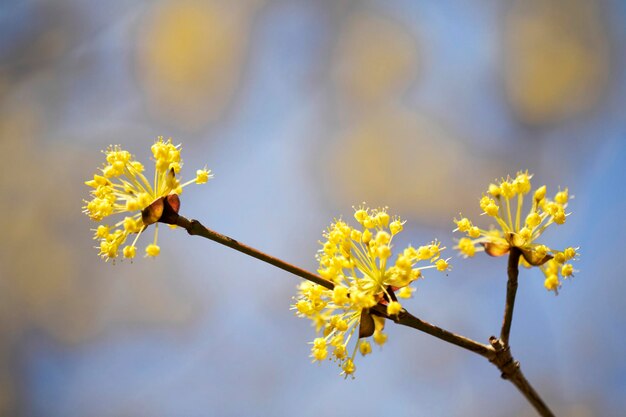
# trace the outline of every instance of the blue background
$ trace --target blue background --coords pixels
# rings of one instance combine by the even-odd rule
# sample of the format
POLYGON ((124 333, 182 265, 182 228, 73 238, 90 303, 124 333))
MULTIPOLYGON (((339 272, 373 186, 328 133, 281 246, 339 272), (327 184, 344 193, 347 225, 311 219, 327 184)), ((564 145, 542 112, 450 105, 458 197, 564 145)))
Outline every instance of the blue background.
POLYGON ((621 416, 626 412, 625 249, 626 112, 626 2, 542 0, 416 2, 408 1, 107 1, 0 2, 0 142, 2 149, 0 192, 0 414, 18 416, 273 416, 292 415, 531 416, 534 412, 512 385, 500 379, 497 370, 482 358, 411 329, 388 325, 389 343, 357 362, 357 379, 345 381, 331 362, 314 366, 308 358, 313 329, 289 309, 299 278, 182 231, 161 229, 159 258, 106 264, 97 258, 89 220, 79 212, 89 190, 82 184, 103 161, 100 150, 119 143, 149 165, 149 147, 159 134, 183 144, 183 180, 206 164, 216 175, 208 184, 184 189, 181 213, 227 235, 312 271, 322 231, 336 217, 351 218, 353 204, 390 205, 390 211, 408 221, 396 245, 421 245, 437 237, 447 248, 453 268, 447 275, 427 274, 406 309, 427 321, 483 342, 499 329, 504 300, 506 259, 481 256, 466 261, 455 254, 452 218, 462 213, 487 227, 487 219, 479 217, 478 199, 491 181, 523 169, 534 173, 533 185, 547 184, 550 194, 569 186, 571 215, 564 226, 550 228, 541 240, 554 247, 581 246, 577 272, 556 297, 544 289, 540 271, 522 270, 511 340, 514 355, 527 376, 558 416, 621 416))

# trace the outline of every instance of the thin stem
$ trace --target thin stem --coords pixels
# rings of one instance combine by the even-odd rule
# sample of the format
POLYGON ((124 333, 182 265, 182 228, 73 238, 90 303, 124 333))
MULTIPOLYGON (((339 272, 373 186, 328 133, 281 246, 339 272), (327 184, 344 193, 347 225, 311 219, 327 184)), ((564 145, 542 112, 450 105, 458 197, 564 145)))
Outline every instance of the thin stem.
POLYGON ((466 337, 450 332, 437 326, 422 320, 414 316, 405 310, 399 313, 397 317, 387 315, 386 310, 383 305, 377 305, 372 309, 375 314, 382 316, 391 320, 398 324, 413 328, 470 351, 489 359, 495 355, 494 349, 488 345, 482 344, 466 337))
POLYGON ((520 369, 518 367, 518 372, 509 379, 518 389, 532 405, 541 416, 546 417, 554 417, 554 415, 545 403, 527 380, 520 369))
POLYGON ((501 371, 501 377, 508 380, 515 385, 541 416, 546 417, 553 417, 555 416, 528 381, 522 372, 519 363, 513 359, 509 346, 504 345, 502 341, 493 336, 489 339, 495 355, 490 361, 501 371))
POLYGON ((513 315, 516 294, 518 286, 519 264, 519 260, 522 252, 516 247, 512 247, 510 250, 507 270, 508 276, 506 298, 503 322, 501 332, 500 339, 505 346, 509 346, 509 338, 513 315))
MULTIPOLYGON (((234 249, 284 270, 293 274, 330 289, 335 288, 333 283, 317 275, 307 271, 241 243, 236 240, 209 229, 196 220, 189 220, 179 215, 172 223, 185 229, 191 235, 201 236, 234 249)), ((396 317, 389 317, 384 306, 380 305, 372 309, 374 313, 392 320, 398 324, 414 328, 488 358, 493 356, 493 350, 490 346, 481 344, 468 338, 458 335, 421 320, 405 311, 401 313, 396 317)))
POLYGON ((175 224, 187 230, 190 235, 198 235, 226 246, 241 252, 303 278, 332 290, 334 287, 333 283, 317 275, 307 271, 241 243, 236 240, 224 235, 218 233, 205 227, 197 220, 189 220, 181 216, 177 216, 175 224))
POLYGON ((518 201, 516 213, 516 221, 515 225, 516 229, 514 230, 519 231, 520 229, 520 221, 523 204, 523 196, 522 194, 518 194, 518 201))
POLYGON ((500 369, 503 378, 510 380, 526 398, 541 416, 546 417, 553 417, 554 415, 522 373, 519 362, 515 361, 512 356, 510 351, 509 338, 513 316, 516 293, 518 287, 519 263, 521 252, 518 248, 514 247, 510 250, 507 269, 508 279, 504 315, 500 338, 491 337, 490 342, 495 352, 495 357, 489 360, 500 369))
POLYGON ((511 213, 510 202, 509 198, 505 198, 506 202, 507 212, 508 220, 510 228, 513 231, 515 231, 513 222, 512 221, 512 217, 511 213))
MULTIPOLYGON (((507 300, 501 338, 492 337, 490 341, 491 345, 486 345, 448 331, 418 318, 403 310, 396 316, 388 316, 385 306, 379 304, 370 310, 374 314, 390 319, 396 323, 424 332, 442 340, 485 357, 497 367, 502 373, 502 377, 511 381, 533 406, 542 417, 553 417, 552 413, 522 373, 518 362, 514 361, 511 355, 508 341, 517 284, 519 258, 521 253, 518 249, 512 248, 509 258, 509 282, 507 286, 507 300)), ((315 283, 329 289, 335 288, 333 283, 319 276, 257 250, 238 241, 209 229, 196 220, 189 220, 176 214, 169 213, 165 222, 182 227, 191 235, 200 236, 224 245, 315 283)))

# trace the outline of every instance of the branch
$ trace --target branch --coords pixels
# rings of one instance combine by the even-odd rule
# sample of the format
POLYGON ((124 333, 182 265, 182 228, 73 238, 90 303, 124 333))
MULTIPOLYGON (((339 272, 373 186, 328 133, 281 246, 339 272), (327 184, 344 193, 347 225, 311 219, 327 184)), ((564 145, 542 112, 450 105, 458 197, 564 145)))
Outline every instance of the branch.
POLYGON ((315 283, 331 290, 335 287, 333 283, 317 275, 307 271, 241 243, 236 240, 224 235, 218 233, 205 227, 197 220, 189 220, 182 216, 178 215, 174 224, 183 228, 191 235, 198 235, 226 246, 265 262, 315 283))
MULTIPOLYGON (((453 333, 422 320, 403 310, 396 316, 388 316, 385 305, 379 304, 371 309, 370 312, 393 321, 397 324, 406 326, 424 332, 442 340, 485 357, 502 371, 502 377, 511 381, 543 417, 554 417, 551 412, 521 372, 519 362, 514 361, 511 355, 508 341, 517 286, 518 268, 520 253, 518 249, 512 248, 509 257, 507 295, 501 339, 494 337, 490 338, 491 345, 485 345, 460 335, 453 333)), ((315 283, 329 289, 335 288, 333 283, 317 275, 307 271, 241 243, 236 240, 209 229, 196 220, 189 220, 170 210, 159 221, 170 224, 174 224, 183 228, 191 235, 200 236, 224 245, 315 283)))
POLYGON ((494 336, 490 337, 490 343, 495 352, 495 356, 490 360, 501 372, 502 378, 511 381, 533 406, 540 415, 544 417, 553 417, 554 415, 522 373, 519 362, 514 360, 510 350, 509 339, 513 315, 516 294, 518 286, 519 267, 519 263, 521 252, 518 248, 512 247, 509 254, 507 270, 508 278, 504 315, 500 338, 499 339, 494 336))
MULTIPOLYGON (((241 243, 236 240, 209 229, 196 220, 189 220, 182 216, 178 215, 172 217, 172 223, 185 229, 191 235, 201 236, 246 254, 329 289, 335 288, 333 283, 317 275, 307 271, 241 243)), ((490 346, 481 344, 465 337, 458 335, 421 320, 405 311, 401 312, 398 316, 391 317, 387 315, 385 306, 379 305, 372 309, 375 314, 389 319, 398 324, 410 327, 424 332, 443 340, 489 358, 493 356, 493 350, 490 346)))
POLYGON ((418 318, 409 313, 405 309, 396 316, 389 316, 386 311, 386 307, 380 304, 372 308, 372 313, 386 318, 393 321, 397 324, 413 328, 450 343, 490 359, 494 357, 495 352, 491 346, 482 344, 473 340, 446 330, 418 318))
POLYGON ((554 417, 554 415, 529 382, 524 375, 521 370, 519 362, 514 360, 508 345, 504 345, 502 341, 492 335, 490 342, 496 355, 490 360, 501 372, 501 377, 510 381, 515 385, 541 416, 546 417, 554 417))
POLYGON ((517 247, 512 247, 509 254, 507 271, 508 277, 506 299, 503 322, 501 332, 500 339, 505 346, 509 346, 509 338, 513 315, 515 299, 518 286, 519 262, 521 252, 517 247))

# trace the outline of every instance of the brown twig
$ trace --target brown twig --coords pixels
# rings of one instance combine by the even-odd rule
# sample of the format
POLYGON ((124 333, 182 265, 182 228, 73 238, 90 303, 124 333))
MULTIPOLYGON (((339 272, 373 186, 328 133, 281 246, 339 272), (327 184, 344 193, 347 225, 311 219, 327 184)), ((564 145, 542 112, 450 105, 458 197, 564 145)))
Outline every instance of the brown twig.
POLYGON ((470 351, 478 354, 488 359, 494 357, 495 353, 491 346, 482 344, 466 337, 450 332, 437 326, 422 320, 414 316, 404 309, 396 316, 389 316, 386 312, 386 307, 380 304, 371 309, 373 313, 393 321, 398 324, 413 328, 470 351))
POLYGON ((495 352, 495 356, 490 361, 497 366, 501 373, 502 378, 511 381, 533 406, 540 415, 546 417, 551 417, 554 415, 538 394, 527 380, 521 370, 519 362, 515 361, 512 356, 510 349, 509 339, 518 284, 519 268, 519 261, 522 253, 518 248, 512 247, 509 254, 507 270, 507 276, 508 274, 506 297, 503 322, 500 337, 499 339, 494 336, 490 337, 490 343, 495 352))
MULTIPOLYGON (((333 283, 317 275, 307 271, 241 243, 236 240, 209 229, 196 220, 189 220, 179 215, 172 219, 172 223, 185 229, 191 235, 201 236, 224 245, 270 264, 305 279, 330 289, 334 287, 333 283)), ((372 309, 374 313, 392 320, 398 324, 414 328, 488 358, 493 355, 491 347, 445 330, 417 318, 405 311, 401 312, 396 318, 389 317, 384 306, 380 305, 372 309)))
POLYGON ((190 235, 198 235, 226 246, 241 252, 303 278, 329 289, 333 289, 333 283, 317 275, 307 271, 241 243, 236 240, 224 235, 218 233, 205 227, 197 220, 189 220, 182 216, 177 216, 175 224, 186 229, 190 235))
POLYGON ((518 286, 519 264, 519 260, 522 252, 516 247, 512 247, 509 254, 507 271, 508 275, 506 298, 503 322, 500 337, 500 339, 505 346, 509 346, 509 338, 513 315, 516 294, 518 286))
MULTIPOLYGON (((500 370, 503 378, 511 381, 543 417, 554 417, 551 412, 521 372, 519 362, 514 361, 511 355, 508 341, 517 286, 519 251, 513 248, 509 257, 509 282, 507 286, 507 298, 501 338, 492 337, 490 341, 491 345, 486 345, 448 331, 418 318, 403 310, 396 316, 390 317, 386 311, 386 307, 380 304, 371 309, 372 313, 386 318, 398 324, 413 328, 480 355, 486 358, 500 370)), ((159 221, 183 227, 190 235, 197 235, 219 243, 277 267, 329 289, 335 288, 333 283, 317 275, 307 271, 241 243, 236 240, 209 229, 196 220, 189 220, 172 211, 166 212, 168 214, 159 221)))
POLYGON ((490 360, 501 372, 501 377, 508 380, 515 385, 541 416, 546 417, 554 417, 554 415, 529 382, 524 375, 521 370, 519 362, 514 360, 511 353, 510 346, 506 345, 498 338, 491 336, 490 343, 496 355, 490 360))

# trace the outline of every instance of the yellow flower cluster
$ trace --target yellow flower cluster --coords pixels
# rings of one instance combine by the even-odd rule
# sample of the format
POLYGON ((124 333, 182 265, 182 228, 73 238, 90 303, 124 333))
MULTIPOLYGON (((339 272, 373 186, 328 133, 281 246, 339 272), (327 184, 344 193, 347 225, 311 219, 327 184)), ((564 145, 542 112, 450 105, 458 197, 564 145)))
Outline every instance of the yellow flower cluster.
POLYGON ((530 209, 527 215, 522 219, 524 198, 531 190, 531 175, 526 172, 518 172, 516 178, 503 179, 497 184, 490 184, 487 193, 480 199, 480 206, 484 214, 493 218, 499 224, 499 229, 484 230, 477 227, 468 218, 454 219, 457 226, 455 230, 465 233, 467 237, 461 238, 456 247, 465 257, 472 257, 478 251, 483 251, 493 256, 501 256, 507 254, 513 246, 521 251, 520 263, 526 267, 539 266, 545 275, 544 287, 557 293, 561 285, 559 277, 568 278, 574 274, 573 266, 567 262, 578 257, 577 248, 569 247, 561 252, 535 242, 551 224, 562 225, 566 220, 566 210, 569 198, 567 188, 556 193, 553 200, 546 197, 546 186, 541 186, 534 192, 530 209))
POLYGON ((311 355, 314 361, 322 361, 328 358, 337 362, 345 376, 353 375, 356 369, 354 360, 357 349, 364 356, 372 351, 370 343, 362 338, 372 336, 375 343, 383 345, 388 337, 383 332, 384 318, 371 314, 369 309, 378 304, 386 305, 388 315, 393 316, 401 314, 402 305, 397 301, 395 291, 400 298, 410 298, 412 293, 411 282, 420 278, 422 269, 433 268, 443 272, 449 269, 447 260, 440 258, 441 247, 438 242, 416 248, 408 247, 392 261, 392 240, 403 228, 403 222, 398 218, 391 219, 386 209, 369 209, 361 207, 356 209, 354 217, 361 226, 354 228, 339 219, 323 235, 326 239, 318 253, 320 275, 334 284, 334 290, 309 282, 303 282, 299 288, 299 294, 293 307, 299 316, 309 318, 322 335, 313 341, 311 355), (348 352, 348 343, 356 338, 352 352, 348 352), (427 265, 419 267, 415 265, 421 261, 429 261, 427 265))
MULTIPOLYGON (((104 152, 106 161, 98 174, 94 175, 93 179, 84 183, 92 188, 90 201, 85 201, 84 212, 93 220, 99 222, 112 215, 128 213, 125 217, 113 225, 101 224, 95 230, 94 239, 100 240, 99 255, 106 260, 117 258, 121 246, 124 258, 134 258, 136 254, 136 243, 139 236, 146 227, 160 219, 142 215, 143 211, 157 200, 170 195, 182 193, 182 188, 192 183, 204 184, 212 177, 210 170, 204 169, 197 171, 195 179, 183 184, 175 177, 181 169, 180 145, 176 146, 171 143, 171 139, 165 141, 160 136, 151 148, 155 164, 154 178, 152 185, 144 175, 144 166, 127 151, 117 145, 111 146, 104 152), (123 246, 131 233, 137 235, 130 245, 123 246)), ((146 256, 157 256, 161 249, 157 246, 158 224, 156 224, 154 242, 146 247, 146 256)))

